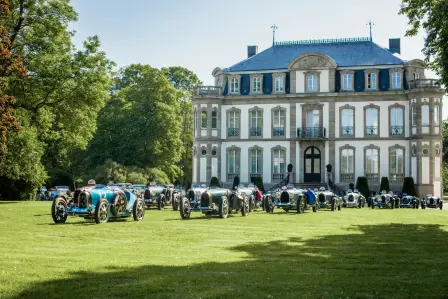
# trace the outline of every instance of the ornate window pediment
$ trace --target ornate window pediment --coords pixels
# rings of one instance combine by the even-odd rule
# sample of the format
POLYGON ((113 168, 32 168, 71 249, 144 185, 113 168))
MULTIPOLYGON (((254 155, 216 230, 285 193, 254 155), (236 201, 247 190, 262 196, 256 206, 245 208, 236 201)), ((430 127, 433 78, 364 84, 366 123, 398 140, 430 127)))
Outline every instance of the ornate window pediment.
POLYGON ((297 57, 290 63, 288 67, 291 71, 293 69, 297 70, 299 69, 304 70, 319 69, 332 68, 336 68, 337 64, 329 57, 320 53, 309 52, 311 53, 305 53, 297 57))

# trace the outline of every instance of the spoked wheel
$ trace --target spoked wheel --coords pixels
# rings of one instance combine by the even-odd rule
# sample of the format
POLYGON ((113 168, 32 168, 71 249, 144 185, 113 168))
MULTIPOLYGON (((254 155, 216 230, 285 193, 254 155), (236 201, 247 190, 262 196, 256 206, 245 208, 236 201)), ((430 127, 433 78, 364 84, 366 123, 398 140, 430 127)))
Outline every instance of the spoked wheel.
POLYGON ((119 216, 123 214, 126 209, 127 203, 127 199, 125 194, 120 192, 121 193, 116 194, 113 204, 111 208, 112 214, 115 216, 119 216))
POLYGON ((338 206, 338 211, 341 211, 342 209, 342 202, 340 202, 338 206))
POLYGON ((252 195, 251 198, 249 200, 249 212, 251 212, 256 208, 255 203, 255 199, 252 195))
POLYGON ((319 212, 320 207, 318 203, 317 203, 313 206, 312 210, 313 208, 313 212, 319 212))
POLYGON ((272 213, 274 209, 273 207, 272 200, 271 196, 266 196, 265 200, 264 201, 264 210, 268 213, 272 213))
POLYGON ((95 215, 95 221, 97 224, 106 223, 108 222, 109 218, 110 207, 108 202, 106 199, 102 199, 96 204, 95 215))
POLYGON ((53 221, 57 224, 65 223, 67 218, 66 207, 67 209, 67 204, 65 200, 61 197, 57 197, 53 202, 52 206, 52 210, 51 210, 53 221))
POLYGON ((250 211, 250 206, 249 199, 246 197, 244 197, 243 200, 242 209, 241 207, 241 212, 242 216, 248 216, 250 211))
POLYGON ((160 195, 160 197, 157 201, 157 206, 158 210, 163 210, 165 205, 164 200, 164 196, 162 195, 160 195))
POLYGON ((335 206, 336 202, 335 204, 335 200, 336 199, 332 198, 331 203, 331 211, 335 211, 335 206))
POLYGON ((297 213, 301 214, 304 213, 305 207, 305 202, 304 198, 299 198, 297 204, 297 213))
POLYGON ((183 198, 182 198, 180 202, 180 206, 179 209, 181 218, 185 220, 189 218, 190 216, 191 210, 189 200, 185 197, 183 198))
POLYGON ((219 212, 220 218, 222 218, 224 219, 228 217, 229 211, 229 203, 227 197, 223 196, 224 197, 221 197, 219 204, 219 212))
POLYGON ((135 221, 141 221, 144 219, 145 211, 145 204, 143 200, 142 199, 138 199, 134 202, 133 209, 133 217, 135 221))
POLYGON ((179 199, 180 195, 177 193, 172 196, 172 207, 174 211, 177 211, 179 208, 179 199))

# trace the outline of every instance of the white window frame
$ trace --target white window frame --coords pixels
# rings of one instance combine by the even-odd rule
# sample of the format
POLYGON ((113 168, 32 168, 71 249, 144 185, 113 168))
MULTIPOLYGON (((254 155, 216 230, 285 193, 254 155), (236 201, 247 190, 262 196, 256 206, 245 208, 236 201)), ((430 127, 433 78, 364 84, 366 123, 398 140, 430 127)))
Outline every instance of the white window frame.
POLYGON ((352 90, 353 82, 353 74, 348 73, 344 73, 346 74, 343 74, 343 90, 348 91, 352 90))
POLYGON ((379 150, 375 148, 369 148, 365 150, 365 163, 366 167, 365 172, 367 174, 379 174, 379 150), (373 169, 371 168, 376 168, 376 172, 367 172, 368 168, 373 169), (376 155, 376 158, 376 161, 375 160, 375 159, 373 159, 368 160, 368 157, 372 157, 375 158, 376 155), (376 165, 373 163, 377 162, 376 163, 376 165), (375 155, 373 153, 375 153, 377 154, 375 155), (369 164, 370 161, 370 166, 369 164))
POLYGON ((433 108, 434 109, 433 112, 433 123, 434 125, 438 125, 439 124, 440 114, 440 106, 437 104, 435 104, 433 108))
POLYGON ((230 81, 230 92, 231 94, 235 94, 239 93, 239 80, 236 78, 232 78, 230 81))
POLYGON ((261 91, 261 77, 255 77, 251 80, 253 80, 252 85, 252 92, 255 93, 260 93, 261 91))
POLYGON ((228 129, 239 129, 239 124, 240 112, 236 110, 232 111, 229 111, 228 114, 228 129), (231 123, 232 123, 231 121, 233 118, 233 122, 234 126, 232 128, 231 123))
POLYGON ((228 173, 237 174, 241 173, 240 172, 240 168, 241 158, 240 151, 239 151, 235 149, 230 149, 232 150, 228 150, 228 162, 227 169, 228 173), (233 167, 233 171, 229 171, 231 170, 231 166, 233 167), (231 159, 232 155, 233 152, 233 159, 231 159))
POLYGON ((201 113, 201 129, 207 129, 207 119, 208 117, 207 112, 206 110, 202 110, 201 113), (204 122, 204 113, 205 115, 205 123, 204 122), (205 125, 204 127, 204 123, 205 125))
POLYGON ((263 161, 262 150, 260 149, 251 149, 250 152, 250 174, 262 174, 262 159, 263 161), (254 172, 252 166, 253 168, 253 162, 255 161, 255 165, 256 171, 254 172))
POLYGON ((273 159, 272 164, 273 170, 273 174, 281 174, 286 172, 286 151, 283 149, 277 149, 273 150, 273 159), (283 162, 284 168, 283 166, 283 171, 282 173, 281 161, 283 157, 283 162), (277 166, 276 164, 276 158, 278 162, 277 166))
POLYGON ((393 126, 404 126, 404 113, 403 108, 399 107, 394 107, 390 109, 390 125, 393 126), (398 115, 397 111, 400 111, 401 113, 400 123, 398 125, 397 121, 398 119, 397 115, 398 115))
POLYGON ((354 155, 354 150, 350 148, 346 149, 342 149, 341 152, 341 174, 350 174, 354 173, 354 162, 355 158, 354 155), (351 165, 349 165, 349 157, 352 156, 351 165), (351 155, 348 154, 351 152, 351 155), (345 170, 344 168, 345 165, 345 170))
POLYGON ((212 128, 213 130, 217 130, 218 126, 218 112, 217 110, 213 110, 212 113, 212 128), (214 122, 215 120, 215 125, 216 125, 215 127, 213 126, 214 122))
POLYGON ((400 148, 395 148, 390 151, 389 164, 389 170, 390 174, 400 174, 404 175, 404 150, 400 148), (396 171, 399 167, 399 162, 398 158, 397 151, 400 151, 401 153, 402 160, 401 164, 402 163, 400 172, 396 171), (392 161, 395 165, 394 164, 395 169, 395 172, 392 171, 392 161))
POLYGON ((392 89, 401 89, 401 72, 393 72, 392 75, 392 89))
POLYGON ((367 84, 367 88, 370 89, 377 89, 377 74, 375 73, 369 73, 367 76, 367 80, 368 80, 367 84))
POLYGON ((250 128, 262 128, 263 115, 263 111, 258 110, 254 110, 250 112, 250 128), (255 118, 255 124, 253 121, 255 118))
POLYGON ((313 92, 317 91, 317 75, 308 75, 307 77, 308 91, 312 91, 313 92))
POLYGON ((273 128, 285 128, 286 126, 286 114, 285 110, 281 109, 277 109, 273 111, 273 119, 272 124, 273 128), (279 124, 279 126, 275 126, 275 120, 277 120, 279 124), (282 114, 283 112, 283 116, 282 114))
POLYGON ((275 92, 284 92, 284 81, 283 76, 276 76, 274 81, 275 83, 275 92))
POLYGON ((418 72, 414 72, 414 80, 419 80, 420 78, 420 74, 418 72))
POLYGON ((412 127, 416 127, 417 126, 416 121, 416 108, 413 104, 413 106, 411 106, 411 123, 412 127))
POLYGON ((429 126, 430 124, 430 109, 429 104, 423 104, 421 107, 421 125, 424 126, 429 126))

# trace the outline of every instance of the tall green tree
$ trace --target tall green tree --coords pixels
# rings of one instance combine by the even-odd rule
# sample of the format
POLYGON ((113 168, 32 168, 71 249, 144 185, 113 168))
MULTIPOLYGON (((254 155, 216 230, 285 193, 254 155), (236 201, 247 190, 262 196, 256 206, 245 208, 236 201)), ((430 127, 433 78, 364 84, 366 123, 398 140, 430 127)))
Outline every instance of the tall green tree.
POLYGON ((424 29, 426 34, 425 43, 423 50, 424 55, 427 56, 425 60, 429 68, 433 70, 441 77, 441 81, 448 90, 448 24, 446 20, 448 19, 448 1, 444 0, 403 0, 401 6, 399 13, 408 17, 410 27, 405 36, 415 36, 418 32, 420 28, 424 29))
POLYGON ((181 124, 182 157, 178 164, 179 167, 182 171, 182 175, 176 179, 184 186, 188 186, 192 179, 192 164, 193 132, 193 120, 192 115, 193 111, 193 107, 191 99, 195 94, 197 86, 201 85, 202 83, 197 76, 191 71, 185 68, 178 66, 174 66, 172 67, 162 68, 162 71, 174 87, 184 92, 184 96, 179 99, 180 111, 179 117, 181 124))

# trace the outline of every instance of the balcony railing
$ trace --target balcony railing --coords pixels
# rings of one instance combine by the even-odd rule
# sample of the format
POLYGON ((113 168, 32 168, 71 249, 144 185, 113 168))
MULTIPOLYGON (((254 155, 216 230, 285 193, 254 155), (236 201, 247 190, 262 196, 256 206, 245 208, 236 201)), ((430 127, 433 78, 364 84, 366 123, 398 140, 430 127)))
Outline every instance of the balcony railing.
POLYGON ((198 86, 197 89, 197 95, 221 95, 222 93, 222 88, 217 86, 198 86))
POLYGON ((366 126, 366 135, 369 136, 374 136, 378 135, 378 126, 366 126))
POLYGON ((251 183, 254 183, 255 182, 255 178, 260 177, 262 177, 262 174, 260 173, 251 173, 250 175, 250 179, 251 183))
POLYGON ((340 181, 343 182, 354 182, 354 173, 341 173, 340 177, 340 181))
POLYGON ((279 137, 280 136, 285 136, 285 128, 279 127, 274 127, 273 130, 273 136, 279 137))
POLYGON ((253 127, 255 128, 250 128, 250 136, 253 137, 257 137, 262 136, 261 133, 262 135, 262 131, 260 127, 253 127))
POLYGON ((239 177, 239 174, 237 173, 228 173, 227 177, 228 181, 234 180, 235 177, 239 177))
POLYGON ((413 80, 409 81, 409 89, 429 88, 443 89, 442 88, 442 87, 440 83, 439 84, 437 79, 416 79, 418 80, 413 80))
POLYGON ((378 182, 379 178, 379 174, 375 173, 368 173, 365 175, 368 181, 373 182, 378 182))
POLYGON ((272 179, 273 181, 282 180, 285 178, 285 174, 283 173, 273 173, 272 175, 272 179))
POLYGON ((302 128, 298 128, 297 131, 297 138, 300 139, 314 139, 325 138, 326 133, 326 129, 322 127, 306 127, 302 128))
POLYGON ((404 174, 400 173, 402 174, 390 174, 390 180, 393 181, 403 181, 404 179, 404 174))
POLYGON ((354 130, 353 126, 342 126, 341 129, 341 135, 344 136, 353 136, 354 134, 354 130))
POLYGON ((239 135, 239 128, 228 128, 228 137, 238 137, 239 135))
POLYGON ((391 126, 391 135, 403 135, 403 126, 391 126))

